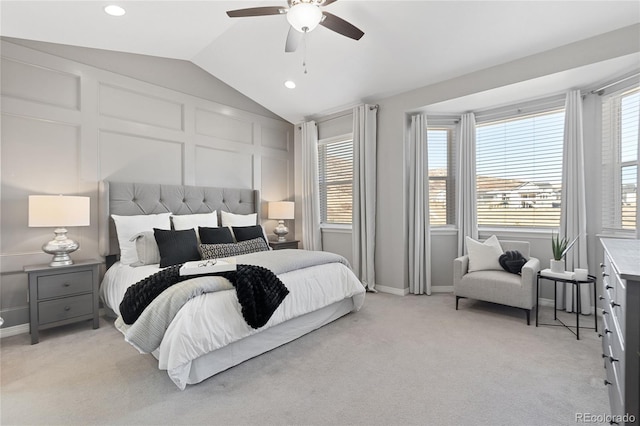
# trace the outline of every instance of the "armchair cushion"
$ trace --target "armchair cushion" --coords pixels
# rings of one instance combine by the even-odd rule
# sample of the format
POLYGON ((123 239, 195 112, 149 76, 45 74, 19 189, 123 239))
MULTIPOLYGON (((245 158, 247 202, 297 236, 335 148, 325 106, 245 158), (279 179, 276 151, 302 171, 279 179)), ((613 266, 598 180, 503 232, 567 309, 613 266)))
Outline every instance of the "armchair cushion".
POLYGON ((493 235, 483 242, 477 241, 469 237, 466 237, 466 243, 469 259, 468 272, 482 271, 487 270, 503 270, 499 262, 499 258, 503 253, 500 243, 495 235, 493 235))

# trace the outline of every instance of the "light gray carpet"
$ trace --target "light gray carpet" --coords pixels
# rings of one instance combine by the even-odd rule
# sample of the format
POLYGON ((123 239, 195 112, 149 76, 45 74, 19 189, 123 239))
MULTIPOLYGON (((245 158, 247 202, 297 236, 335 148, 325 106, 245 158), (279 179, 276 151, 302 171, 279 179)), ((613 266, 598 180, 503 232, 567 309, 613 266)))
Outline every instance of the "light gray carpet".
MULTIPOLYGON (((575 425, 576 413, 609 413, 599 339, 593 330, 583 330, 580 342, 564 327, 535 327, 535 319, 528 328, 522 311, 481 302, 461 300, 459 312, 454 310, 455 300, 451 294, 400 297, 384 294, 368 294, 363 309, 297 340, 179 392, 151 355, 139 355, 122 337, 109 320, 101 318, 101 328, 93 331, 88 322, 42 331, 39 345, 30 345, 28 334, 6 338, 1 341, 1 425, 72 424, 82 425, 97 424, 339 424, 394 425, 413 424, 458 425, 575 425)), ((542 308, 541 313, 548 322, 553 308, 542 308)), ((584 325, 593 326, 593 317, 583 317, 584 325)))

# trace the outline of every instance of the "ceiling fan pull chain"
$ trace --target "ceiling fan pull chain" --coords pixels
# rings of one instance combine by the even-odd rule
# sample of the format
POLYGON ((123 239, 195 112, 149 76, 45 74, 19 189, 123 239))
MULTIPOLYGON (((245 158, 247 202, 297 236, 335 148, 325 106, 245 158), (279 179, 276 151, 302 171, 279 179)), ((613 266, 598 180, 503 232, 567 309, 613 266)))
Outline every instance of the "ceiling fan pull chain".
POLYGON ((307 74, 306 59, 307 47, 306 42, 307 32, 306 30, 303 34, 303 61, 302 65, 303 65, 304 74, 307 74))

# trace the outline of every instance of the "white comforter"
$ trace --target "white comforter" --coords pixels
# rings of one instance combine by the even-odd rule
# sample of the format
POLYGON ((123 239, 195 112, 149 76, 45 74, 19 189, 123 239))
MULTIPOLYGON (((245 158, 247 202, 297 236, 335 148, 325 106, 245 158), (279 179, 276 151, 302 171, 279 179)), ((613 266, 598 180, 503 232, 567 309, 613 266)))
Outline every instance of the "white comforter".
MULTIPOLYGON (((167 330, 159 348, 154 354, 159 359, 159 368, 168 370, 169 375, 179 388, 184 389, 191 365, 194 359, 246 337, 296 317, 319 309, 347 298, 353 298, 354 310, 359 310, 363 303, 365 290, 362 285, 349 268, 339 263, 331 263, 288 272, 278 276, 290 292, 265 326, 257 330, 251 328, 243 319, 235 290, 228 290, 205 294, 188 301, 178 313, 167 330)), ((160 270, 156 264, 135 268, 117 263, 107 271, 101 286, 101 295, 106 305, 119 315, 118 307, 128 286, 160 270)))

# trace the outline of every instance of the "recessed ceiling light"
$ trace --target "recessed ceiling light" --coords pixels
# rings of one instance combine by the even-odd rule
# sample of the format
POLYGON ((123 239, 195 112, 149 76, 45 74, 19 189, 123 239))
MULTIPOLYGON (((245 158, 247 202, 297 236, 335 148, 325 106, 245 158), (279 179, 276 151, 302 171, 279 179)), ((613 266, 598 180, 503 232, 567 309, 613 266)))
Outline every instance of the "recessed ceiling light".
POLYGON ((104 8, 104 11, 108 14, 112 16, 122 16, 126 13, 125 9, 117 5, 109 5, 104 8))
POLYGON ((285 87, 286 87, 290 89, 294 89, 296 86, 295 82, 291 81, 292 80, 288 80, 284 82, 285 87))

